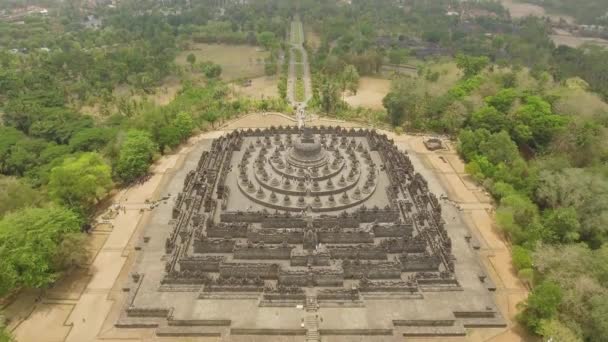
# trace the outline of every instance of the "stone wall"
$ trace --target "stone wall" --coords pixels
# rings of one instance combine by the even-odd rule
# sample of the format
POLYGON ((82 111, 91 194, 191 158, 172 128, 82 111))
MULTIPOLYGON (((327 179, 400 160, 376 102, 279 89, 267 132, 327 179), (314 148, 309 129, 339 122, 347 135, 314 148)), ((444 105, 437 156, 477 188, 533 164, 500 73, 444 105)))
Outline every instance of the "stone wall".
POLYGON ((357 260, 353 261, 347 260, 343 260, 342 267, 344 270, 344 277, 358 279, 364 278, 375 279, 399 279, 401 276, 401 266, 399 263, 391 262, 377 262, 361 261, 357 260))
POLYGON ((235 241, 231 239, 223 238, 225 239, 215 239, 203 238, 201 239, 197 239, 193 242, 194 252, 197 253, 231 253, 233 250, 235 245, 235 241))
POLYGON ((439 267, 440 261, 439 257, 435 255, 423 254, 405 254, 400 257, 400 259, 402 266, 402 270, 405 272, 420 271, 437 271, 439 267))
POLYGON ((227 237, 234 238, 246 238, 248 230, 249 224, 245 223, 222 223, 224 222, 216 224, 208 224, 206 228, 206 235, 211 238, 223 238, 227 237))
POLYGON ((303 244, 303 234, 302 230, 298 229, 277 229, 263 228, 261 229, 250 229, 247 233, 247 239, 254 243, 264 242, 262 243, 279 244, 285 242, 292 244, 303 244))
POLYGON ((178 261, 181 270, 213 272, 219 272, 219 266, 225 259, 225 257, 219 256, 192 256, 187 258, 183 258, 178 261))
POLYGON ((360 299, 359 291, 350 289, 323 289, 318 291, 317 298, 320 301, 352 301, 360 299))
POLYGON ((222 263, 219 270, 220 276, 224 278, 252 278, 259 277, 263 279, 278 279, 278 275, 280 267, 276 264, 262 263, 222 263))
POLYGON ((274 215, 270 216, 265 216, 261 222, 263 228, 302 228, 302 229, 306 227, 306 222, 304 219, 294 215, 274 215))
POLYGON ((261 259, 259 260, 277 259, 290 260, 291 252, 293 247, 288 245, 273 246, 259 245, 236 245, 233 252, 235 259, 261 259))
POLYGON ((374 235, 371 233, 363 230, 357 229, 348 230, 346 229, 328 229, 318 231, 318 236, 319 242, 324 243, 331 243, 335 244, 342 243, 374 243, 374 235))
POLYGON ((308 266, 309 264, 312 266, 330 266, 330 257, 329 253, 325 252, 317 253, 316 251, 309 255, 308 252, 302 251, 298 251, 292 250, 290 261, 290 266, 308 266))
POLYGON ((332 259, 360 259, 383 260, 387 260, 387 254, 385 250, 379 246, 371 245, 343 246, 339 246, 334 245, 330 246, 326 246, 330 253, 332 259))
POLYGON ((340 270, 332 270, 317 269, 310 271, 281 271, 279 274, 279 283, 283 286, 299 286, 303 287, 311 285, 316 286, 343 286, 344 276, 343 272, 340 270))
POLYGON ((372 227, 375 237, 408 237, 412 236, 413 228, 412 224, 408 224, 392 223, 393 224, 379 225, 375 225, 372 227))

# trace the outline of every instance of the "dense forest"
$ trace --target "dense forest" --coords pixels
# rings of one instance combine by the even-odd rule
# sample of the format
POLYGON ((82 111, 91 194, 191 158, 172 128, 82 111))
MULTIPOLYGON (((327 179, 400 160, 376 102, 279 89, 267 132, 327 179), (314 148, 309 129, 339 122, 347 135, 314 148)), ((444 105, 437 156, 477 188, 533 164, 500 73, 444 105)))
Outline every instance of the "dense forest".
MULTIPOLYGON (((2 122, 0 137, 0 298, 24 288, 46 288, 66 273, 85 264, 85 231, 98 209, 98 205, 114 187, 131 185, 146 176, 150 164, 197 132, 214 128, 218 123, 248 111, 289 110, 286 101, 286 64, 278 67, 279 54, 290 55, 284 44, 294 12, 320 37, 318 47, 306 42, 313 77, 312 109, 327 115, 357 119, 397 131, 435 132, 454 138, 469 174, 490 191, 496 202, 496 222, 512 245, 514 267, 532 289, 518 319, 532 333, 559 341, 608 341, 608 145, 608 111, 604 107, 591 111, 576 96, 608 98, 608 51, 597 47, 556 47, 548 37, 550 30, 546 20, 531 18, 513 21, 499 3, 491 1, 472 4, 485 15, 463 20, 445 14, 448 9, 456 9, 459 3, 447 0, 431 1, 353 0, 350 5, 340 1, 302 0, 294 3, 278 0, 255 0, 221 9, 214 7, 215 1, 161 3, 135 0, 120 2, 117 8, 84 9, 75 1, 51 9, 50 16, 26 16, 21 24, 0 20, 0 97, 2 122), (259 100, 235 96, 220 78, 222 70, 210 63, 189 58, 188 62, 205 70, 203 84, 185 80, 175 98, 165 106, 115 95, 118 86, 128 86, 133 94, 154 93, 166 77, 187 72, 173 62, 180 48, 192 41, 258 45, 272 52, 266 74, 281 73, 278 98, 259 100), (414 65, 416 76, 395 74, 382 111, 349 107, 342 99, 345 91, 356 93, 360 77, 381 74, 384 66, 414 65), (437 65, 453 63, 458 70, 458 79, 440 93, 431 90, 446 77, 437 65), (90 13, 103 22, 98 29, 86 27, 90 13), (99 115, 84 114, 83 106, 98 105, 99 115)), ((572 10, 568 1, 544 1, 549 5, 581 18, 590 16, 601 2, 589 0, 572 10)), ((22 4, 15 0, 8 8, 22 4)))

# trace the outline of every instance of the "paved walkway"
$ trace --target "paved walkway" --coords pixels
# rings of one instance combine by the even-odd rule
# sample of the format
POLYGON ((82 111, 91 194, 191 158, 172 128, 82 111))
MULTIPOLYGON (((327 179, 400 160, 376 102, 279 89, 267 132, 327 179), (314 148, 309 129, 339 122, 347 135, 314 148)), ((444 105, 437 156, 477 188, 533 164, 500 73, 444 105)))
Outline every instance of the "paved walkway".
POLYGON ((303 46, 304 38, 304 33, 302 23, 297 15, 291 23, 290 42, 291 50, 289 63, 288 88, 288 99, 293 106, 301 108, 305 108, 307 103, 312 97, 312 84, 307 52, 303 46), (303 70, 304 94, 304 101, 298 101, 296 95, 296 85, 297 81, 296 68, 296 64, 303 64, 303 70), (296 62, 295 55, 295 51, 299 51, 302 55, 302 59, 301 63, 296 62))

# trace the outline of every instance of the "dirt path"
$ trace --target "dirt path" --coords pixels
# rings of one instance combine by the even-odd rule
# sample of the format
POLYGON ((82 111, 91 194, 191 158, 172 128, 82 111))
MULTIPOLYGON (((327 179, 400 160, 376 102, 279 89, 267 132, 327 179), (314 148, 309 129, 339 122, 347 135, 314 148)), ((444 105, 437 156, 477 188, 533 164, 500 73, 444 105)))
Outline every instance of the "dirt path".
MULTIPOLYGON (((125 208, 116 217, 105 220, 95 227, 90 236, 90 247, 93 252, 90 268, 79 274, 75 274, 62 280, 40 297, 37 292, 23 292, 12 304, 5 308, 6 316, 11 319, 9 328, 19 342, 96 341, 166 341, 171 339, 157 338, 150 329, 117 329, 113 326, 121 310, 126 293, 121 288, 129 276, 130 266, 137 256, 136 248, 140 242, 142 230, 150 214, 149 205, 146 200, 157 200, 168 179, 172 177, 173 171, 180 168, 186 156, 200 140, 220 137, 224 132, 237 128, 260 127, 294 124, 294 118, 278 113, 246 115, 223 125, 220 130, 202 134, 191 139, 188 144, 174 154, 163 157, 152 168, 152 177, 143 184, 119 191, 112 198, 113 202, 125 208)), ((430 152, 423 146, 424 136, 397 135, 382 130, 401 148, 410 152, 425 177, 435 178, 446 191, 449 199, 461 207, 465 218, 474 238, 479 241, 481 260, 497 287, 496 302, 508 322, 508 328, 484 329, 471 329, 467 337, 454 339, 454 341, 526 341, 530 340, 515 323, 516 304, 527 296, 527 290, 515 275, 508 245, 494 227, 493 207, 487 194, 470 180, 464 172, 464 166, 451 145, 446 151, 430 152)), ((339 125, 345 127, 360 127, 361 124, 318 118, 306 123, 312 125, 339 125)), ((424 339, 438 341, 443 339, 424 339)))

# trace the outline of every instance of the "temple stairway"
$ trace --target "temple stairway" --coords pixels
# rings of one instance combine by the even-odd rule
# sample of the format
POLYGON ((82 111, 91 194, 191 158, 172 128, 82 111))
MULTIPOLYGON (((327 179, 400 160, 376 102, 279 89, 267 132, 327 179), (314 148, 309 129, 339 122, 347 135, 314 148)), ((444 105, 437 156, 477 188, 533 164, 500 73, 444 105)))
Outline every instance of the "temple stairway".
POLYGON ((306 342, 321 342, 319 331, 318 320, 317 308, 318 310, 318 304, 315 296, 307 296, 306 301, 306 307, 305 307, 307 314, 305 318, 306 338, 306 342))

